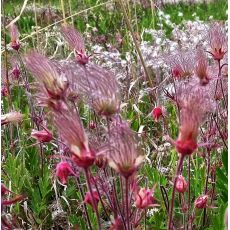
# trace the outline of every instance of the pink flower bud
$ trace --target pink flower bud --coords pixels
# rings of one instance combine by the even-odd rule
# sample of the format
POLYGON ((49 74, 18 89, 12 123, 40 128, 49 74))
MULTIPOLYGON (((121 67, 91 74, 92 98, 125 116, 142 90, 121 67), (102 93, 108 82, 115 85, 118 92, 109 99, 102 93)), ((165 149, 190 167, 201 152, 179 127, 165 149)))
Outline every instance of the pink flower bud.
POLYGON ((3 86, 1 89, 1 95, 4 97, 8 96, 8 91, 7 87, 3 86))
POLYGON ((141 188, 137 194, 136 196, 135 203, 136 207, 140 209, 144 209, 150 207, 154 207, 154 202, 155 200, 153 196, 154 188, 151 189, 147 188, 141 188))
POLYGON ((90 129, 95 129, 96 127, 96 123, 94 121, 90 121, 89 126, 90 129))
POLYGON ((12 73, 14 77, 14 79, 18 79, 20 75, 20 73, 21 73, 19 68, 17 67, 15 67, 12 72, 12 73))
POLYGON ((188 185, 183 176, 181 175, 179 175, 176 182, 176 190, 180 193, 184 193, 187 189, 188 185))
POLYGON ((66 184, 67 182, 67 180, 68 176, 72 175, 76 175, 75 174, 72 169, 69 163, 67 162, 61 161, 63 162, 58 163, 56 167, 56 175, 60 180, 62 184, 66 184))
POLYGON ((163 114, 162 109, 159 107, 157 107, 153 109, 151 113, 152 116, 155 121, 158 121, 161 116, 162 118, 163 114))
POLYGON ((195 207, 199 209, 206 208, 207 206, 207 204, 209 196, 207 195, 202 195, 198 197, 195 201, 195 207))
POLYGON ((100 202, 99 196, 96 190, 94 190, 93 193, 93 197, 91 196, 90 192, 88 192, 85 194, 84 203, 88 204, 92 207, 95 212, 98 206, 99 200, 100 202), (94 205, 93 198, 95 202, 96 203, 96 207, 94 207, 94 205))
POLYGON ((33 130, 31 134, 31 137, 37 140, 42 143, 46 142, 50 142, 52 140, 53 136, 51 132, 47 129, 44 129, 40 131, 33 130))

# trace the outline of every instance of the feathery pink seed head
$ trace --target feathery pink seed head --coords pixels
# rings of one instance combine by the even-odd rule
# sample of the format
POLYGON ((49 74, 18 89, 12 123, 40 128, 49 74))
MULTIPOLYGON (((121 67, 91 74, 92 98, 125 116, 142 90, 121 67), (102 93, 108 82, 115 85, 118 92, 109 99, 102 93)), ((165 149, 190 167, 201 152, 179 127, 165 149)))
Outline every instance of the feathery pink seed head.
POLYGON ((143 161, 144 157, 140 152, 139 146, 138 148, 134 135, 134 134, 130 128, 124 124, 125 125, 117 125, 111 128, 111 136, 109 148, 108 159, 109 166, 111 167, 119 173, 124 177, 127 178, 134 174, 136 172, 143 161))
POLYGON ((220 61, 220 60, 224 58, 224 56, 227 51, 226 37, 224 32, 220 25, 217 23, 216 23, 212 25, 209 30, 209 36, 210 52, 212 55, 214 60, 220 61))
POLYGON ((16 25, 14 24, 13 23, 10 27, 11 44, 11 46, 14 50, 18 51, 20 47, 19 38, 19 33, 16 25))

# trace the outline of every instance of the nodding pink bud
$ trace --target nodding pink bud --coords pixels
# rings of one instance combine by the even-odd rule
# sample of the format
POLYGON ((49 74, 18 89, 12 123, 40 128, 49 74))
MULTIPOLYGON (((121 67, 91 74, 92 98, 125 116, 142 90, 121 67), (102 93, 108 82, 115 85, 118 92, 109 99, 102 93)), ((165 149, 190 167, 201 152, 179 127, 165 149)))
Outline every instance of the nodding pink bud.
POLYGON ((188 185, 183 176, 181 175, 179 175, 176 182, 176 189, 179 193, 183 193, 186 192, 188 185))
POLYGON ((6 86, 3 86, 1 89, 1 95, 4 97, 8 96, 9 92, 8 94, 8 90, 6 86))
POLYGON ((154 188, 151 189, 147 188, 141 188, 137 194, 136 195, 135 203, 136 207, 140 209, 144 209, 150 207, 154 207, 155 205, 155 200, 153 196, 154 188))
POLYGON ((19 33, 16 25, 14 24, 13 23, 10 27, 11 42, 11 46, 14 50, 18 51, 20 47, 19 38, 19 33))
POLYGON ((209 196, 207 195, 202 195, 198 197, 195 201, 195 207, 199 209, 202 209, 207 207, 207 204, 209 196))
POLYGON ((18 80, 17 79, 19 78, 20 74, 21 73, 19 68, 17 67, 15 67, 12 72, 12 73, 14 77, 14 79, 18 80))
POLYGON ((93 197, 91 196, 90 192, 88 192, 85 194, 84 203, 88 204, 92 207, 95 212, 98 206, 99 200, 100 202, 99 196, 96 190, 95 189, 92 193, 93 197), (96 206, 95 208, 94 205, 93 199, 94 199, 96 206))
POLYGON ((96 123, 94 121, 90 121, 89 126, 90 129, 95 129, 96 127, 96 123))
POLYGON ((72 169, 69 163, 67 162, 61 162, 57 164, 56 169, 56 176, 60 179, 61 183, 65 185, 67 182, 68 176, 72 175, 76 175, 75 174, 72 169))
POLYGON ((157 107, 153 109, 151 113, 152 116, 155 121, 158 121, 161 116, 162 118, 163 114, 162 109, 159 107, 157 107))
POLYGON ((53 136, 51 132, 47 129, 44 129, 40 131, 33 130, 31 134, 31 137, 37 140, 42 143, 46 142, 50 142, 52 140, 53 136))

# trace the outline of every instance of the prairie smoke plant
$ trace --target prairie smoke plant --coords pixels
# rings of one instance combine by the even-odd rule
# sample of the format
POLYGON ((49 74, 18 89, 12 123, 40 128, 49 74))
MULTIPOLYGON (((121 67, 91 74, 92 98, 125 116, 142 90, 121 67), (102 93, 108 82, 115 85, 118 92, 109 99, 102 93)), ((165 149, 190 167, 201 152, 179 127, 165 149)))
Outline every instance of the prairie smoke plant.
POLYGON ((78 62, 79 63, 83 65, 85 65, 87 64, 89 60, 89 56, 87 56, 85 50, 85 46, 84 41, 80 33, 72 26, 66 25, 66 24, 61 26, 61 32, 64 38, 68 43, 71 48, 75 51, 75 55, 78 62))
POLYGON ((190 83, 185 85, 183 83, 179 88, 177 94, 178 99, 178 103, 180 111, 180 122, 179 135, 175 145, 178 152, 183 155, 190 155, 196 150, 197 146, 197 139, 199 131, 199 127, 204 119, 206 113, 212 111, 214 107, 214 104, 209 95, 208 88, 197 85, 193 83, 190 83), (190 92, 189 94, 186 92, 190 92))
POLYGON ((225 34, 223 30, 219 24, 217 23, 214 24, 210 26, 208 34, 209 40, 210 49, 209 52, 212 55, 213 59, 219 61, 224 58, 224 56, 227 51, 227 43, 225 34))
POLYGON ((19 37, 19 33, 16 25, 14 24, 12 24, 9 29, 10 31, 11 42, 11 46, 14 50, 18 51, 20 47, 19 37))

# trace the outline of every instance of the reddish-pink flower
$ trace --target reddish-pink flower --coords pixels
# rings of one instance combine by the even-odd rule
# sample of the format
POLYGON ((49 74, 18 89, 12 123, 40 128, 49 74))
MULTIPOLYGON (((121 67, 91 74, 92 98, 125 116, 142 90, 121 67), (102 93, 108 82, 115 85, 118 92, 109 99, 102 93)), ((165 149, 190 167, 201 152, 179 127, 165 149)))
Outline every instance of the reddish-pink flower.
POLYGON ((209 196, 207 195, 202 195, 198 197, 195 201, 195 207, 199 209, 202 209, 207 207, 207 204, 209 196))
POLYGON ((38 130, 33 130, 31 134, 31 137, 37 140, 42 143, 46 142, 50 142, 53 138, 53 136, 51 132, 47 129, 42 129, 44 130, 36 131, 38 130))
POLYGON ((70 164, 67 162, 61 161, 63 162, 58 163, 56 167, 56 175, 60 180, 62 184, 66 184, 67 182, 68 176, 72 175, 76 175, 73 171, 73 170, 70 164))
POLYGON ((95 189, 92 193, 93 193, 93 197, 91 195, 89 191, 85 194, 84 203, 88 204, 92 207, 95 212, 98 206, 98 204, 100 200, 98 193, 95 189), (96 207, 94 207, 94 205, 93 198, 95 202, 96 203, 96 207))
POLYGON ((160 118, 161 117, 163 116, 162 108, 161 107, 157 107, 153 109, 151 113, 151 114, 155 121, 158 121, 160 118))
POLYGON ((149 207, 153 207, 156 206, 155 201, 155 199, 153 195, 155 187, 151 189, 147 188, 141 188, 136 195, 135 202, 136 207, 140 209, 145 209, 149 207))
POLYGON ((179 193, 183 193, 186 192, 188 185, 183 176, 181 175, 179 175, 176 182, 176 189, 179 193))

